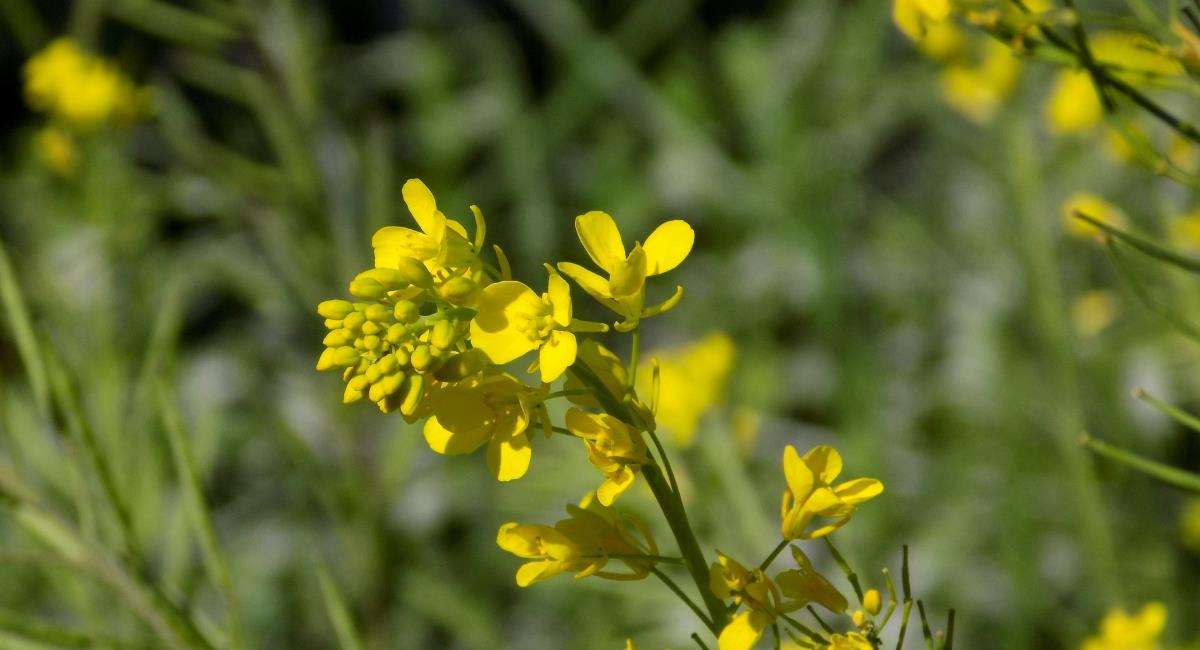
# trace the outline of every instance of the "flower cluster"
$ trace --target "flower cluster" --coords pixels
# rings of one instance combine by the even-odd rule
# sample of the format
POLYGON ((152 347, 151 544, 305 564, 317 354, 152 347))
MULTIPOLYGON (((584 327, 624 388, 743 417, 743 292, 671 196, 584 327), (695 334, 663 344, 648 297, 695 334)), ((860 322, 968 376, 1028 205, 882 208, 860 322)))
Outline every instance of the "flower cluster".
POLYGON ((1120 609, 1110 610, 1102 621, 1100 633, 1085 640, 1080 650, 1154 650, 1160 647, 1158 641, 1164 629, 1167 617, 1166 607, 1161 602, 1149 602, 1134 616, 1120 609))
MULTIPOLYGON (((386 226, 373 236, 374 265, 351 279, 348 290, 354 300, 330 299, 317 306, 328 330, 316 369, 342 373, 344 403, 368 401, 385 413, 396 411, 410 424, 419 421, 430 449, 444 455, 470 454, 486 446, 487 467, 499 482, 520 479, 530 470, 536 433, 576 441, 602 479, 577 505, 567 505, 568 517, 552 525, 509 522, 499 528, 497 545, 526 561, 516 572, 516 583, 523 588, 564 573, 618 580, 638 580, 654 574, 684 598, 726 650, 749 650, 770 623, 799 624, 787 614, 815 603, 847 617, 848 601, 813 565, 798 545, 790 547, 797 566, 768 577, 769 562, 791 541, 823 537, 847 523, 859 505, 883 492, 882 483, 870 478, 835 483, 843 462, 831 447, 817 447, 801 458, 792 446, 784 451, 785 491, 781 544, 760 568, 749 569, 722 553, 710 568, 692 536, 674 474, 656 434, 658 409, 677 433, 690 437, 703 410, 718 401, 733 359, 732 342, 722 334, 638 369, 637 352, 641 322, 675 307, 684 292, 678 285, 665 300, 649 301, 648 279, 669 272, 686 260, 695 239, 691 227, 679 219, 661 224, 644 240, 627 244, 610 215, 592 210, 574 219, 576 232, 596 271, 574 263, 545 264, 547 279, 544 293, 514 279, 501 247, 485 248, 486 223, 479 208, 472 205, 473 231, 442 213, 428 187, 416 179, 406 182, 401 193, 417 227, 386 226), (615 502, 639 482, 641 475, 659 504, 684 557, 663 557, 649 529, 640 519, 614 509, 615 502), (576 319, 568 278, 616 316, 611 323, 576 319), (683 566, 691 575, 707 612, 695 603, 658 567, 660 563, 683 566), (613 331, 633 336, 629 364, 592 336, 613 331), (548 403, 560 397, 569 401, 562 426, 555 426, 548 403), (524 373, 504 367, 531 356, 524 373), (649 405, 638 396, 638 384, 650 392, 649 405), (659 399, 664 380, 669 391, 659 399)), ((849 620, 855 631, 818 638, 827 647, 856 648, 871 624, 860 610, 849 620)), ((865 610, 878 613, 878 592, 862 600, 865 610)))
POLYGON ((74 137, 76 133, 91 131, 106 123, 129 123, 145 113, 149 104, 149 95, 147 89, 136 86, 111 61, 84 51, 71 38, 56 39, 28 60, 24 67, 26 101, 30 107, 49 116, 52 122, 39 132, 35 140, 36 151, 51 169, 61 174, 69 173, 76 167, 78 155, 74 137))

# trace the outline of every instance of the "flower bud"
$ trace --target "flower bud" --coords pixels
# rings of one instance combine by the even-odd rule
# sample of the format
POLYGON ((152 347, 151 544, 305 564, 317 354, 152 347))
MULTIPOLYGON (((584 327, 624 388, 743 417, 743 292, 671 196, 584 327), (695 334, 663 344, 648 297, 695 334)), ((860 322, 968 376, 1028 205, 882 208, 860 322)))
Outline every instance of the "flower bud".
POLYGON ((398 392, 406 375, 402 372, 385 375, 380 381, 378 385, 382 386, 383 394, 387 397, 398 392))
POLYGON ((320 303, 317 308, 318 314, 327 319, 335 320, 339 320, 343 318, 354 310, 354 306, 351 302, 344 300, 328 300, 320 303))
POLYGON ((361 325, 361 332, 365 335, 374 335, 384 331, 383 327, 377 323, 369 320, 361 325))
POLYGON ((345 346, 334 349, 332 357, 332 361, 335 366, 347 367, 355 365, 359 359, 359 353, 354 347, 345 346))
POLYGON ((375 281, 379 283, 389 290, 403 289, 408 287, 409 283, 400 272, 395 269, 385 268, 374 268, 358 274, 357 278, 367 278, 375 281))
POLYGON ((385 305, 376 303, 368 306, 363 310, 364 314, 368 321, 379 322, 388 320, 390 312, 389 308, 385 305))
POLYGON ((370 365, 363 375, 367 383, 374 384, 379 381, 383 373, 379 363, 370 365))
POLYGON ((864 595, 863 600, 864 609, 872 615, 877 615, 881 610, 881 597, 880 592, 876 589, 868 589, 864 595))
POLYGON ((373 335, 363 337, 363 344, 365 348, 370 351, 375 351, 379 350, 382 344, 382 341, 379 336, 373 335))
POLYGON ((344 329, 337 329, 328 333, 323 340, 323 344, 327 347, 331 347, 335 348, 347 345, 353 341, 354 337, 353 333, 344 329))
POLYGON ((414 374, 409 376, 405 379, 402 391, 402 400, 399 406, 401 414, 408 417, 415 415, 425 392, 425 378, 421 375, 414 374))
POLYGON ((364 390, 368 384, 366 378, 361 375, 353 377, 347 382, 343 397, 343 404, 350 404, 361 400, 364 396, 364 390))
POLYGON ((854 625, 859 628, 863 627, 866 621, 866 617, 862 609, 858 609, 853 612, 851 616, 851 620, 854 625))
POLYGON ((457 337, 457 328, 454 322, 446 320, 436 321, 432 330, 430 341, 435 348, 442 350, 446 350, 452 347, 456 341, 457 337))
POLYGON ((420 316, 419 309, 415 303, 407 300, 400 300, 394 307, 393 314, 395 319, 401 323, 410 324, 416 321, 420 316))
POLYGON ((346 316, 342 322, 344 328, 353 332, 359 331, 362 326, 366 321, 365 317, 362 312, 356 311, 346 316))
POLYGON ((478 288, 478 284, 466 277, 458 276, 446 281, 439 286, 438 292, 443 298, 452 303, 459 304, 467 301, 475 293, 478 288))
POLYGON ((408 283, 426 289, 431 288, 433 283, 432 277, 427 269, 419 260, 409 257, 400 257, 398 261, 398 272, 408 283))
POLYGON ((410 363, 414 369, 419 373, 423 373, 431 367, 435 359, 431 349, 429 345, 423 344, 415 348, 410 357, 410 363))
POLYGON ((385 337, 388 342, 394 344, 392 345, 399 344, 404 339, 407 334, 406 328, 402 323, 397 323, 390 326, 387 330, 385 337))

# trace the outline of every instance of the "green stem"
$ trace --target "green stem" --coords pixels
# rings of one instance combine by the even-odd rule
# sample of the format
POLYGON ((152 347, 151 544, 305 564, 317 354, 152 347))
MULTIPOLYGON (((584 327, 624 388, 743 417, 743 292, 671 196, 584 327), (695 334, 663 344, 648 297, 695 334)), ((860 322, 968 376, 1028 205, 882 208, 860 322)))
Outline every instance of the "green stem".
POLYGON ((687 605, 708 628, 713 629, 712 621, 708 618, 700 608, 672 579, 660 570, 652 567, 651 572, 657 577, 677 596, 687 605))
POLYGON ((759 565, 759 570, 766 570, 771 563, 782 551, 789 544, 790 540, 783 539, 759 565))
POLYGON ((1149 394, 1141 388, 1136 388, 1133 393, 1135 398, 1148 404, 1185 426, 1196 432, 1200 432, 1200 419, 1173 406, 1164 402, 1149 394))
POLYGON ((632 330, 631 349, 629 366, 628 371, 626 391, 627 395, 632 395, 634 392, 634 388, 638 366, 640 345, 640 325, 632 330))
POLYGON ((780 614, 780 617, 800 632, 820 644, 828 644, 829 640, 813 630, 806 626, 787 614, 780 614))
POLYGON ((1081 439, 1081 444, 1088 449, 1098 454, 1142 472, 1170 485, 1195 492, 1200 493, 1200 475, 1161 463, 1149 459, 1093 438, 1084 433, 1081 439))

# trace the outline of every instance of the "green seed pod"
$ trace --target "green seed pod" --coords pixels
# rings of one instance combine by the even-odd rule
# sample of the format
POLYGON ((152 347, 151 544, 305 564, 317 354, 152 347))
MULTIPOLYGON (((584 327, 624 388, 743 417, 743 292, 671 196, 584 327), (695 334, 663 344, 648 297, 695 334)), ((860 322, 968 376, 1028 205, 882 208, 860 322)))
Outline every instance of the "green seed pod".
POLYGON ((424 289, 432 288, 433 280, 428 270, 419 260, 409 257, 400 257, 398 261, 398 271, 403 278, 409 283, 424 289))
POLYGON ((354 306, 351 302, 344 300, 328 300, 320 303, 317 308, 318 314, 327 319, 335 320, 339 320, 343 318, 354 310, 354 306))

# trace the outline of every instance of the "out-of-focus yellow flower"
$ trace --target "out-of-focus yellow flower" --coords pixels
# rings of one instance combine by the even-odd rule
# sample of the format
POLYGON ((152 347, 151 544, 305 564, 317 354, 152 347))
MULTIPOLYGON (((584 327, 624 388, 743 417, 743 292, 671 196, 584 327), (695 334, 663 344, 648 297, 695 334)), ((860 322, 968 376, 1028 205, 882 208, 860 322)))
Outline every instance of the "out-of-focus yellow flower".
POLYGON ((916 41, 917 49, 926 56, 936 61, 947 62, 962 57, 967 52, 972 41, 968 32, 951 20, 943 20, 926 25, 924 37, 916 41))
POLYGON ((635 242, 633 249, 627 253, 620 233, 612 217, 604 212, 592 211, 576 218, 575 224, 578 237, 594 263, 608 274, 607 279, 579 265, 567 262, 559 263, 558 268, 594 298, 624 318, 616 326, 619 331, 628 331, 636 327, 640 319, 659 314, 673 307, 682 296, 682 287, 677 287, 673 296, 662 303, 649 308, 645 308, 645 278, 672 270, 686 259, 694 242, 694 232, 688 224, 680 219, 661 223, 650 235, 645 243, 635 242))
POLYGON ((1179 521, 1181 541, 1185 547, 1200 553, 1200 497, 1192 497, 1185 502, 1179 521))
POLYGON ((794 601, 793 607, 798 608, 809 603, 816 603, 837 614, 843 613, 848 605, 846 598, 822 575, 815 570, 810 560, 797 545, 792 545, 790 548, 799 568, 783 571, 774 578, 784 596, 794 601))
POLYGON ((1200 36, 1181 23, 1175 21, 1171 26, 1171 30, 1180 40, 1178 46, 1171 50, 1171 54, 1187 69, 1193 72, 1200 71, 1200 36))
POLYGON ((532 454, 530 427, 535 417, 539 418, 546 434, 550 434, 549 417, 542 402, 546 391, 527 386, 511 375, 500 373, 491 376, 473 377, 441 388, 430 396, 429 405, 432 415, 426 420, 423 430, 426 441, 433 450, 442 454, 470 454, 488 442, 488 466, 494 477, 501 482, 522 478, 528 469, 532 454))
POLYGON ((1114 227, 1123 229, 1127 227, 1127 219, 1121 210, 1098 195, 1085 192, 1080 192, 1072 195, 1062 205, 1061 212, 1065 229, 1069 235, 1080 238, 1096 238, 1103 234, 1096 226, 1076 217, 1076 213, 1081 213, 1114 227))
POLYGON ((548 291, 540 297, 524 284, 516 281, 503 281, 492 284, 485 288, 478 300, 477 313, 470 326, 472 344, 487 353, 493 363, 502 364, 512 361, 533 350, 538 350, 538 363, 542 381, 548 383, 560 377, 575 361, 577 354, 577 341, 573 331, 607 331, 605 324, 573 320, 569 285, 553 268, 547 267, 549 274, 548 291))
POLYGON ((44 111, 77 128, 91 128, 111 119, 132 119, 142 112, 146 103, 146 92, 139 89, 108 61, 84 51, 70 38, 61 38, 54 41, 26 62, 24 70, 26 100, 35 110, 44 111))
POLYGON ((1002 102, 1012 93, 1020 74, 1020 63, 1008 46, 991 40, 985 43, 985 52, 980 64, 956 63, 946 66, 941 75, 941 88, 943 96, 951 107, 967 118, 977 123, 986 123, 991 121, 1002 102))
POLYGON ((1082 337, 1087 338, 1093 337, 1109 327, 1116 318, 1117 310, 1117 304, 1116 299, 1111 291, 1103 289, 1096 289, 1084 292, 1072 303, 1071 310, 1072 321, 1076 332, 1082 337))
POLYGON ((626 557, 637 555, 657 555, 657 548, 647 528, 638 520, 630 515, 621 515, 600 504, 593 493, 587 493, 578 506, 567 505, 568 518, 557 522, 553 527, 537 524, 506 523, 498 530, 497 543, 501 548, 519 557, 532 560, 519 567, 515 582, 522 587, 546 580, 564 572, 574 572, 576 578, 594 576, 616 580, 638 580, 648 575, 654 563, 626 557), (627 573, 603 571, 613 554, 631 570, 627 573), (627 522, 636 529, 644 541, 640 542, 627 531, 627 522))
POLYGON ((1108 612, 1101 624, 1100 634, 1089 638, 1082 643, 1081 650, 1155 650, 1159 648, 1158 640, 1165 626, 1167 615, 1166 608, 1162 603, 1155 601, 1146 604, 1136 615, 1132 616, 1120 609, 1113 609, 1108 612))
POLYGON ((634 642, 631 638, 627 638, 625 646, 625 650, 638 650, 634 642))
POLYGON ((1064 134, 1080 133, 1089 130, 1101 121, 1103 114, 1103 107, 1090 75, 1086 70, 1065 70, 1059 73, 1046 108, 1048 124, 1053 132, 1064 134))
MULTIPOLYGON (((701 417, 711 408, 722 401, 735 355, 735 347, 731 338, 724 333, 714 332, 700 340, 677 348, 654 351, 648 355, 658 361, 660 377, 658 394, 655 403, 655 419, 670 432, 677 445, 686 447, 692 443, 701 417)), ((653 387, 653 369, 647 364, 639 368, 638 386, 641 394, 651 394, 653 387)))
POLYGON ((577 409, 570 409, 566 415, 567 428, 586 443, 589 454, 589 462, 604 473, 606 480, 596 491, 597 498, 602 505, 609 506, 632 485, 641 466, 648 462, 647 449, 638 432, 616 418, 606 414, 593 414, 577 409))
POLYGON ((1172 246, 1189 253, 1200 254, 1200 210, 1195 210, 1187 214, 1172 219, 1168 225, 1168 237, 1172 246))
POLYGON ((856 632, 852 632, 845 635, 839 634, 834 634, 830 636, 830 641, 825 650, 872 650, 875 648, 866 637, 856 632))
POLYGON ((60 176, 68 176, 74 173, 78 162, 78 151, 74 136, 67 130, 54 126, 48 126, 39 130, 35 137, 35 146, 38 156, 49 169, 60 176))
POLYGON ((781 505, 783 539, 812 539, 826 535, 838 529, 850 520, 858 505, 881 494, 885 488, 879 480, 868 478, 857 478, 833 485, 843 466, 842 458, 836 450, 828 446, 817 446, 801 458, 795 448, 789 445, 784 450, 783 463, 787 485, 781 505), (816 516, 835 520, 812 531, 806 530, 816 516))
POLYGON ((924 38, 931 26, 944 21, 950 16, 952 8, 951 0, 893 0, 893 19, 898 28, 913 41, 918 42, 924 38))

